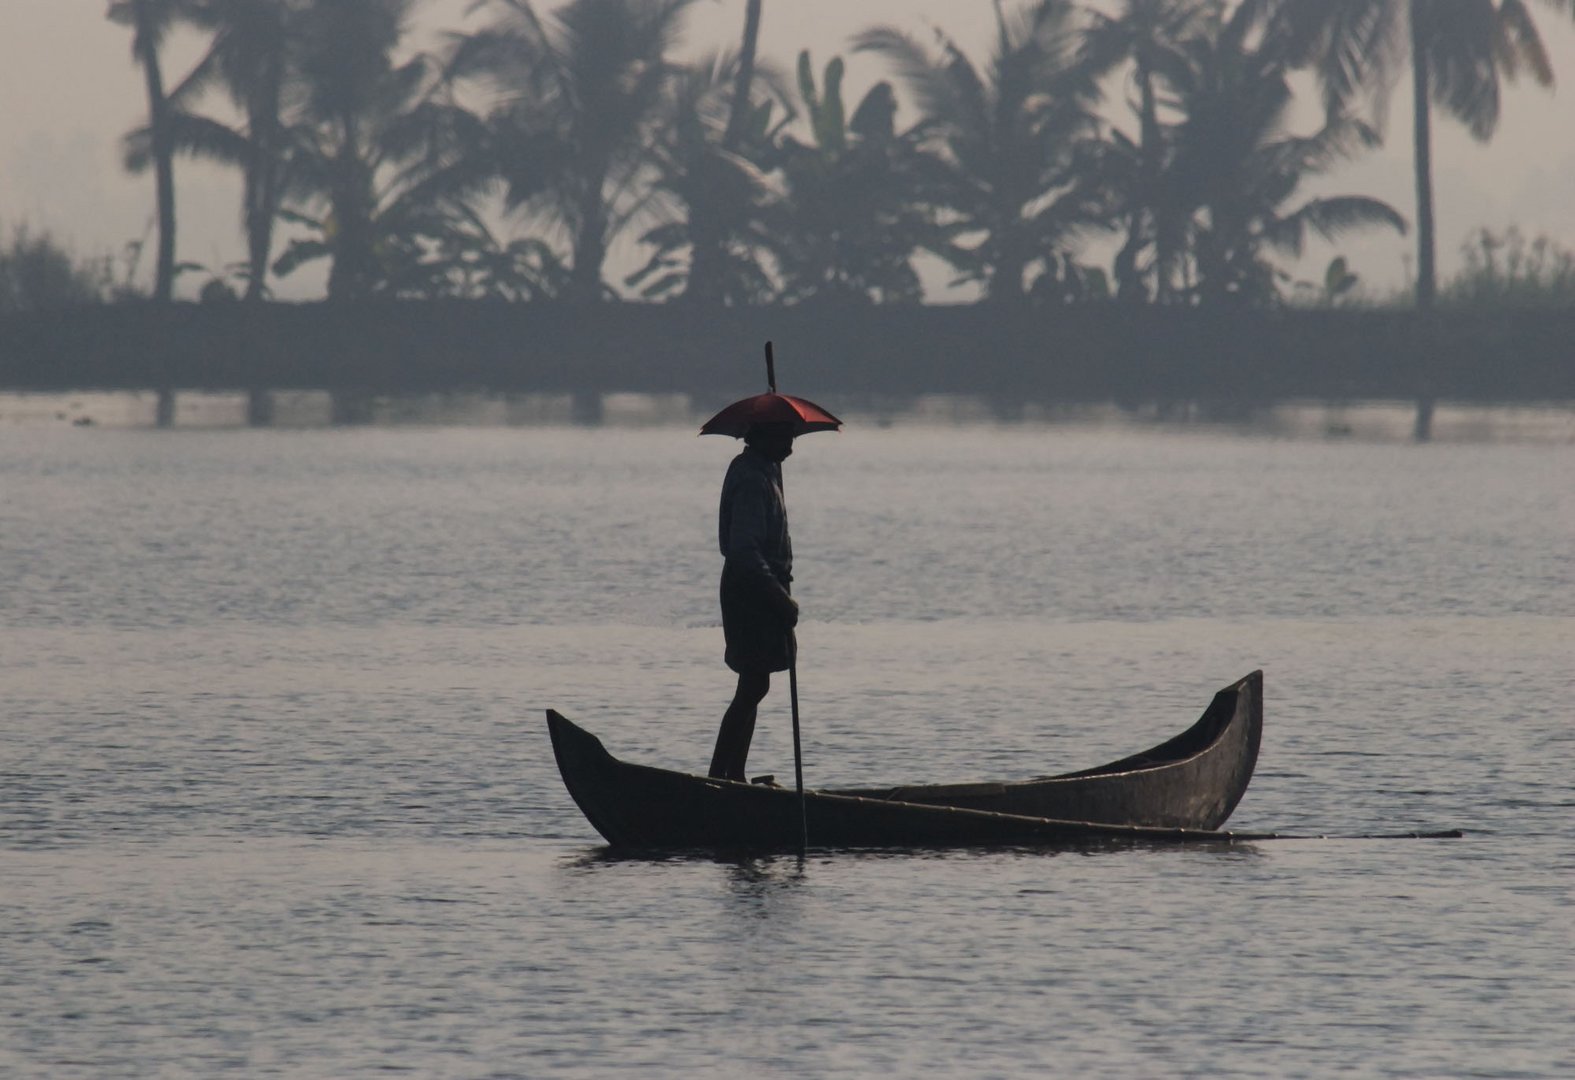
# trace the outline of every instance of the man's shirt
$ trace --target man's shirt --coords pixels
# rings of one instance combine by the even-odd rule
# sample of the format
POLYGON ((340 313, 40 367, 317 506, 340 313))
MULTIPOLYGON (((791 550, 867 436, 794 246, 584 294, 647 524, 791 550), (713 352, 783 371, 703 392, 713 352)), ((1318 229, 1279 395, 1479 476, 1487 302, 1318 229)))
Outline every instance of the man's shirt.
POLYGON ((723 483, 719 513, 719 548, 727 563, 753 575, 757 573, 778 583, 791 581, 792 553, 784 498, 780 463, 770 461, 747 446, 731 463, 723 483))

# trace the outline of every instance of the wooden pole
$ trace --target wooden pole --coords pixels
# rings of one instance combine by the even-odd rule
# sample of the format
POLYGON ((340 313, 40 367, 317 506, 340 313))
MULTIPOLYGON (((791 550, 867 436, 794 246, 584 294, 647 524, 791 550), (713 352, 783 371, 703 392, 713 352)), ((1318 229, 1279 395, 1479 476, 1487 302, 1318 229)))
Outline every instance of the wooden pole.
MULTIPOLYGON (((790 693, 796 788, 799 802, 801 825, 800 852, 807 850, 808 842, 807 819, 807 802, 804 791, 801 740, 801 731, 796 668, 796 640, 794 655, 789 667, 790 693)), ((773 394, 777 392, 774 364, 773 342, 767 341, 764 346, 769 390, 773 394)))
POLYGON ((800 852, 807 851, 808 841, 807 818, 807 802, 804 791, 800 729, 800 720, 795 656, 789 667, 790 695, 795 763, 795 780, 799 803, 801 822, 800 852))

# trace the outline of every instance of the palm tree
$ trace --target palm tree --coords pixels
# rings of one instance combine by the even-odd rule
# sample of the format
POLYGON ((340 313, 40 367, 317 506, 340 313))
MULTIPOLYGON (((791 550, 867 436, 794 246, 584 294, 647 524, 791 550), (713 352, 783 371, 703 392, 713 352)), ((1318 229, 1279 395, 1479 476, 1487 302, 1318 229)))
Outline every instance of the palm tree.
MULTIPOLYGON (((412 0, 316 0, 302 14, 302 47, 299 58, 304 96, 297 123, 308 141, 301 154, 302 179, 329 205, 332 220, 319 241, 332 260, 328 288, 329 299, 357 298, 371 293, 377 274, 373 221, 377 131, 369 131, 397 110, 418 92, 424 74, 417 61, 397 70, 389 57, 401 39, 412 0)), ((283 257, 287 270, 302 261, 299 248, 283 257)))
MULTIPOLYGON (((291 140, 281 114, 290 71, 293 17, 300 4, 286 0, 184 0, 187 20, 213 35, 205 56, 168 96, 166 115, 172 149, 238 167, 243 175, 242 225, 248 247, 245 300, 255 303, 264 299, 273 232, 287 183, 291 140), (245 118, 235 126, 192 111, 192 104, 217 82, 245 118)), ((151 127, 128 137, 128 166, 139 172, 154 158, 151 127)), ((248 392, 247 417, 255 426, 271 423, 272 401, 266 387, 254 386, 248 392)), ((228 286, 216 277, 208 286, 229 294, 228 286)))
MULTIPOLYGON (((705 144, 695 145, 692 136, 704 134, 703 113, 704 94, 689 98, 695 104, 683 114, 701 122, 691 126, 689 144, 703 153, 701 169, 717 172, 718 188, 728 184, 728 175, 748 132, 755 127, 756 107, 752 91, 755 74, 759 32, 762 15, 762 0, 748 0, 740 54, 734 67, 732 94, 717 154, 704 153, 705 144)), ((730 280, 738 280, 736 269, 729 273, 728 233, 740 223, 735 215, 731 219, 724 208, 697 192, 698 198, 688 204, 688 218, 692 252, 685 297, 703 302, 722 299, 730 280)), ((749 187, 747 174, 741 187, 749 187)))
MULTIPOLYGON (((187 19, 212 34, 208 50, 185 79, 168 94, 166 116, 172 150, 239 168, 243 176, 242 225, 248 246, 246 300, 257 301, 264 296, 274 226, 287 184, 292 137, 281 113, 292 73, 293 15, 297 8, 277 0, 187 0, 187 19), (234 125, 193 111, 200 97, 217 84, 245 119, 234 125)), ((128 135, 126 161, 131 170, 141 172, 155 162, 151 127, 144 127, 128 135)))
MULTIPOLYGON (((176 272, 176 206, 173 163, 174 148, 169 104, 165 89, 160 54, 167 33, 189 12, 186 0, 110 0, 108 18, 133 29, 133 57, 142 65, 148 102, 150 155, 155 171, 158 240, 153 300, 164 305, 172 300, 176 272)), ((162 375, 162 360, 155 363, 156 392, 157 396, 155 424, 163 429, 174 425, 175 390, 162 375)))
MULTIPOLYGON (((680 295, 687 301, 729 304, 763 303, 773 299, 777 290, 767 254, 774 245, 774 187, 767 172, 780 132, 794 118, 790 109, 777 119, 773 100, 737 102, 739 59, 721 55, 705 58, 681 71, 674 79, 669 110, 653 148, 651 167, 651 209, 663 219, 640 238, 654 249, 647 264, 624 280, 647 298, 680 295)), ((778 97, 786 98, 769 72, 764 80, 778 97)))
POLYGON ((456 78, 480 82, 494 93, 492 163, 506 183, 508 206, 545 216, 561 225, 568 235, 570 261, 568 297, 583 302, 597 302, 609 292, 601 274, 610 242, 644 207, 643 181, 649 166, 656 125, 677 68, 667 58, 678 34, 682 15, 695 0, 571 0, 547 23, 526 0, 482 0, 496 14, 490 26, 460 39, 449 67, 456 78))
POLYGON ((474 117, 443 99, 439 67, 430 57, 417 56, 396 67, 390 56, 401 38, 412 0, 315 0, 301 12, 297 105, 290 111, 292 208, 281 216, 315 230, 315 236, 294 239, 273 266, 283 275, 316 258, 330 258, 329 299, 351 299, 405 290, 409 281, 429 271, 418 267, 438 238, 464 219, 466 200, 477 184, 476 170, 463 159, 476 137, 474 117))
POLYGON ((497 273, 516 255, 527 261, 538 253, 501 246, 471 206, 472 173, 462 159, 469 145, 462 112, 431 99, 428 93, 436 75, 435 66, 417 59, 390 71, 379 92, 354 114, 353 130, 345 119, 298 127, 292 166, 292 189, 300 193, 279 216, 310 231, 293 239, 272 266, 275 273, 285 277, 304 264, 329 259, 329 299, 359 299, 375 295, 425 297, 463 293, 468 264, 487 264, 497 273))
POLYGON ((736 148, 742 137, 753 108, 752 87, 756 66, 759 33, 762 16, 762 0, 747 0, 745 24, 735 76, 734 89, 727 128, 724 135, 724 147, 730 150, 736 148))
POLYGON ((133 57, 142 66, 148 103, 151 158, 155 171, 158 236, 157 258, 153 299, 164 304, 172 299, 175 274, 176 226, 173 166, 174 145, 172 139, 169 104, 160 59, 160 51, 169 32, 188 12, 188 5, 182 0, 111 0, 107 16, 113 21, 131 27, 133 32, 133 57))
POLYGON ((263 299, 276 219, 286 191, 292 139, 283 114, 290 81, 296 30, 293 20, 301 5, 279 0, 195 0, 192 21, 213 35, 204 58, 170 98, 178 108, 174 136, 178 148, 239 167, 243 175, 242 224, 247 243, 246 300, 254 302, 263 299), (192 113, 185 105, 217 82, 244 119, 236 126, 192 113))
POLYGON ((1377 132, 1358 119, 1334 114, 1312 135, 1294 135, 1287 129, 1293 98, 1289 79, 1296 59, 1290 42, 1263 21, 1263 9, 1246 2, 1182 45, 1188 63, 1169 74, 1176 106, 1185 116, 1169 135, 1170 154, 1160 176, 1160 217, 1185 223, 1195 283, 1191 293, 1203 304, 1265 304, 1276 300, 1278 275, 1266 252, 1300 255, 1309 230, 1330 239, 1348 230, 1381 225, 1405 232, 1405 221, 1391 206, 1375 198, 1353 195, 1314 198, 1291 207, 1301 184, 1357 151, 1377 145, 1377 132))
POLYGON ((1112 133, 1113 160, 1126 163, 1129 175, 1125 186, 1130 194, 1124 205, 1128 238, 1116 256, 1114 269, 1120 298, 1131 300, 1148 299, 1149 293, 1138 259, 1145 248, 1154 247, 1151 271, 1155 281, 1154 298, 1163 303, 1172 300, 1178 247, 1177 222, 1158 216, 1164 200, 1159 179, 1167 153, 1160 115, 1161 93, 1168 79, 1186 69, 1185 45, 1219 21, 1224 12, 1221 0, 1125 0, 1115 16, 1091 11, 1093 22, 1085 34, 1085 61, 1100 75, 1129 63, 1136 100, 1130 103, 1140 123, 1136 143, 1118 131, 1112 133))
MULTIPOLYGON (((1301 40, 1303 58, 1313 65, 1323 85, 1327 110, 1338 111, 1360 92, 1369 92, 1380 104, 1386 97, 1400 63, 1408 57, 1412 65, 1413 149, 1418 229, 1416 307, 1424 313, 1432 310, 1437 296, 1436 251, 1432 173, 1431 114, 1434 103, 1465 124, 1475 139, 1486 142, 1495 131, 1501 104, 1501 78, 1514 79, 1523 66, 1541 86, 1552 86, 1553 72, 1526 0, 1340 0, 1283 0, 1279 16, 1301 40)), ((1420 442, 1430 439, 1434 399, 1424 390, 1418 399, 1413 438, 1420 442)), ((1542 0, 1548 8, 1575 13, 1572 0, 1542 0)), ((1421 333, 1433 332, 1425 323, 1421 333)))
MULTIPOLYGON (((1414 161, 1417 207, 1418 270, 1415 301, 1420 309, 1432 308, 1437 294, 1431 140, 1431 114, 1434 103, 1465 124, 1474 138, 1486 142, 1495 131, 1500 112, 1502 82, 1526 70, 1540 86, 1552 86, 1553 73, 1527 0, 1282 0, 1278 16, 1296 39, 1303 59, 1313 63, 1324 87, 1326 108, 1335 113, 1360 92, 1374 93, 1380 100, 1394 80, 1396 67, 1408 57, 1411 63, 1414 116, 1414 161)), ((1541 0, 1546 7, 1575 14, 1572 0, 1541 0)))
POLYGON ((1081 231, 1098 227, 1108 214, 1093 185, 1085 183, 1097 125, 1093 112, 1098 93, 1093 71, 1080 55, 1079 11, 1070 0, 1040 0, 1009 16, 996 4, 996 45, 982 73, 953 40, 942 37, 936 53, 891 26, 872 29, 855 38, 856 47, 886 56, 912 92, 922 116, 919 132, 932 166, 935 200, 952 218, 956 238, 939 252, 960 271, 960 280, 980 282, 989 301, 1015 300, 1026 296, 1036 266, 1041 277, 1059 263, 1081 231))

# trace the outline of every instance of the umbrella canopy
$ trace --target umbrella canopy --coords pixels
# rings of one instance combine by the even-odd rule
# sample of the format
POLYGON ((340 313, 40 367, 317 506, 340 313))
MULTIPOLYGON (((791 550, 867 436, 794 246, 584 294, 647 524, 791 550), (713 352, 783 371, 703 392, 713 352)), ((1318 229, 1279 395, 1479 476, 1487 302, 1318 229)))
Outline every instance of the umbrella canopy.
POLYGON ((821 407, 804 399, 772 392, 743 399, 724 408, 702 426, 700 434, 718 434, 742 438, 753 424, 790 423, 794 437, 810 432, 834 430, 843 425, 840 420, 821 407))

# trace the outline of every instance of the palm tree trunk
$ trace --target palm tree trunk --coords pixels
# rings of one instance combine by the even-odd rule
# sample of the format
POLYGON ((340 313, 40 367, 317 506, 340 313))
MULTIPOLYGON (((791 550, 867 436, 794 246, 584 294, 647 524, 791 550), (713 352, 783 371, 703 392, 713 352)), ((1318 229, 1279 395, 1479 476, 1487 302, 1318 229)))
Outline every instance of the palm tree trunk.
POLYGON ((257 158, 254 164, 256 175, 247 177, 246 227, 248 250, 248 281, 245 299, 252 302, 259 302, 265 298, 275 224, 280 210, 282 178, 274 144, 266 142, 254 148, 257 158))
POLYGON ((345 143, 336 162, 332 208, 336 231, 333 242, 333 260, 329 278, 328 293, 330 300, 363 299, 371 293, 376 277, 375 255, 373 248, 373 205, 368 167, 358 156, 359 141, 355 122, 347 119, 345 125, 345 143))
POLYGON ((1414 161, 1417 202, 1418 256, 1418 276, 1416 286, 1416 303, 1419 310, 1431 309, 1436 298, 1435 229, 1431 171, 1430 92, 1431 73, 1426 46, 1426 29, 1423 21, 1422 4, 1411 0, 1411 23, 1414 108, 1414 161))
MULTIPOLYGON (((173 171, 173 147, 166 100, 154 29, 154 14, 146 0, 140 0, 133 5, 137 52, 142 62, 149 105, 149 116, 155 172, 158 231, 158 246, 153 299, 156 303, 167 304, 172 301, 175 270, 175 197, 173 171)), ((157 398, 155 419, 156 427, 165 428, 173 426, 175 403, 174 391, 163 374, 161 361, 154 364, 157 398)))
MULTIPOLYGON (((263 301, 269 249, 271 242, 272 210, 267 208, 268 174, 271 170, 265 151, 254 142, 244 182, 245 222, 248 247, 248 278, 244 301, 255 312, 263 301)), ((246 421, 250 427, 272 427, 274 415, 273 397, 266 385, 255 383, 247 388, 246 421)))
POLYGON ((1019 221, 1021 208, 1031 196, 1020 185, 1011 183, 1006 175, 998 174, 991 178, 994 191, 990 213, 989 243, 994 247, 993 265, 984 287, 984 300, 993 303, 1017 303, 1027 296, 1024 279, 1025 271, 1034 255, 1031 243, 1025 241, 1019 221))
POLYGON ((1156 299, 1161 303, 1169 302, 1171 295, 1170 267, 1171 259, 1166 230, 1159 228, 1160 210, 1159 158, 1161 137, 1157 114, 1157 98, 1152 73, 1140 57, 1138 73, 1141 90, 1141 113, 1140 148, 1143 190, 1142 201, 1154 234, 1156 269, 1156 299))
POLYGON ((567 292, 570 298, 577 302, 588 303, 599 303, 603 297, 603 286, 600 270, 603 259, 603 252, 600 245, 587 234, 575 245, 574 260, 567 292))
POLYGON ((264 189, 265 180, 261 173, 267 166, 261 162, 262 151, 254 145, 251 149, 252 159, 249 163, 243 181, 243 195, 245 223, 248 251, 248 279, 244 299, 251 304, 263 299, 271 234, 271 216, 265 208, 266 195, 264 189))
POLYGON ((154 45, 149 13, 145 3, 138 3, 137 8, 139 47, 149 104, 149 114, 155 172, 157 216, 159 237, 154 296, 155 301, 169 302, 173 292, 175 240, 175 198, 173 174, 173 145, 169 124, 167 103, 157 49, 154 45))
MULTIPOLYGON (((717 303, 723 295, 722 278, 726 237, 714 207, 691 205, 689 211, 692 252, 689 279, 684 295, 686 299, 717 303)), ((751 90, 754 74, 763 0, 748 0, 745 25, 727 125, 723 135, 722 146, 726 152, 735 152, 743 137, 744 125, 751 111, 751 90)))
POLYGON ((1023 273, 1028 261, 1017 249, 1019 245, 1010 243, 1002 246, 1008 248, 998 258, 985 291, 986 300, 996 303, 1014 303, 1023 300, 1026 295, 1023 273))
POLYGON ((245 299, 252 302, 260 301, 265 293, 274 226, 280 203, 282 139, 278 114, 279 92, 277 83, 273 83, 262 104, 252 109, 248 122, 249 156, 245 178, 245 225, 248 247, 248 283, 245 299))
MULTIPOLYGON (((1418 351, 1424 357, 1429 354, 1425 346, 1431 331, 1431 315, 1436 299, 1435 228, 1431 171, 1432 165, 1430 119, 1430 66, 1426 45, 1428 37, 1423 2, 1410 0, 1411 55, 1413 75, 1414 117, 1414 162, 1417 199, 1418 269, 1416 287, 1416 305, 1418 313, 1418 332, 1422 334, 1424 347, 1418 351)), ((1430 440, 1435 401, 1427 389, 1425 373, 1419 393, 1413 431, 1414 441, 1425 442, 1430 440)))
POLYGON ((1144 244, 1143 213, 1140 208, 1129 213, 1127 223, 1127 239, 1113 260, 1113 270, 1117 285, 1117 300, 1128 303, 1143 303, 1149 298, 1137 268, 1137 256, 1144 244))
POLYGON ((692 252, 688 278, 683 295, 683 300, 710 304, 720 302, 723 294, 721 278, 724 252, 725 236, 716 219, 714 209, 701 204, 689 205, 689 236, 692 252))
POLYGON ((736 149, 742 137, 744 121, 749 114, 751 105, 750 95, 754 72, 762 10, 762 0, 748 0, 745 25, 729 118, 723 141, 724 148, 731 151, 736 149))
MULTIPOLYGON (((265 179, 259 173, 262 153, 254 143, 252 149, 253 159, 248 165, 244 180, 245 223, 248 246, 248 279, 244 301, 254 312, 263 300, 269 242, 271 238, 271 212, 264 221, 265 179)), ((247 389, 246 418, 249 427, 270 427, 273 420, 273 398, 266 386, 254 384, 247 389)))
MULTIPOLYGON (((274 222, 278 210, 280 165, 275 157, 278 129, 277 114, 269 115, 254 109, 249 124, 252 155, 245 178, 245 224, 248 247, 248 280, 244 301, 255 309, 264 301, 274 222)), ((274 421, 275 404, 271 389, 258 382, 247 388, 246 419, 250 427, 271 427, 274 421)))
POLYGON ((1157 117, 1157 102, 1152 76, 1141 50, 1136 57, 1136 81, 1140 89, 1139 175, 1130 210, 1127 215, 1127 238, 1113 261, 1118 300, 1136 303, 1146 302, 1151 298, 1137 266, 1139 255, 1152 236, 1155 247, 1155 298, 1162 302, 1169 292, 1166 274, 1168 258, 1162 233, 1149 225, 1158 221, 1159 131, 1157 117))
MULTIPOLYGON (((603 297, 602 271, 606 254, 607 217, 602 192, 603 184, 599 181, 587 185, 580 200, 579 225, 573 244, 573 261, 568 288, 569 297, 579 302, 598 303, 603 297)), ((605 172, 596 172, 597 177, 605 176, 605 172)))
MULTIPOLYGON (((599 303, 603 298, 602 268, 606 253, 606 209, 601 199, 602 183, 589 184, 580 196, 579 229, 574 239, 573 260, 567 294, 572 301, 589 304, 599 303)), ((600 390, 582 388, 573 391, 571 399, 571 419, 575 424, 598 426, 604 419, 604 403, 600 390)))
MULTIPOLYGON (((167 303, 172 299, 175 269, 176 220, 173 169, 173 155, 165 110, 161 101, 154 124, 154 144, 159 232, 158 250, 154 300, 167 303)), ((159 78, 155 61, 150 68, 149 82, 151 90, 159 78)))

